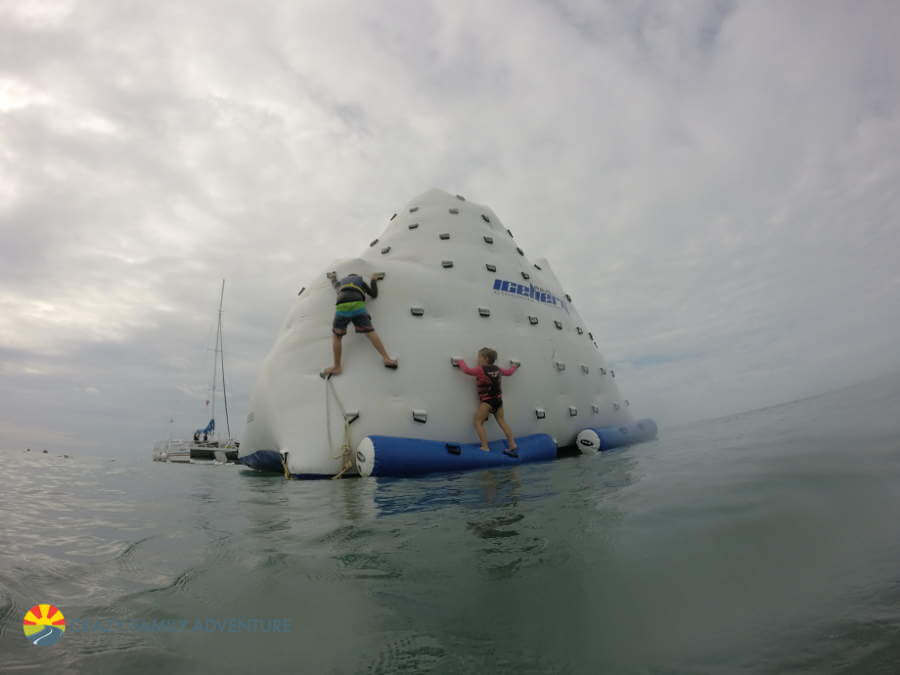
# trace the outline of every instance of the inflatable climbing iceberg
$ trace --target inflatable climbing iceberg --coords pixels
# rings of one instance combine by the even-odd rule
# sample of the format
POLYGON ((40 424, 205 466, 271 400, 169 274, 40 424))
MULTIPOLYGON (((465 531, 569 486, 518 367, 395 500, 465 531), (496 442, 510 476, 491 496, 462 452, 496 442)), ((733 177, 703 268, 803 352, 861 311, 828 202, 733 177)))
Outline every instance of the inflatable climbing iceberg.
POLYGON ((320 270, 299 295, 261 369, 250 404, 240 462, 257 469, 283 472, 296 477, 330 477, 345 469, 347 474, 406 475, 503 465, 555 458, 559 449, 574 446, 588 453, 655 437, 656 425, 650 420, 635 421, 595 338, 544 259, 530 260, 492 209, 435 189, 416 198, 391 217, 387 227, 358 258, 339 260, 320 270), (400 361, 398 370, 389 370, 369 341, 349 328, 343 340, 342 374, 325 381, 319 373, 332 363, 331 329, 337 294, 326 274, 333 270, 340 279, 353 272, 366 279, 383 272, 376 298, 366 302, 372 323, 390 355, 400 361), (500 367, 517 360, 522 368, 502 381, 505 417, 519 441, 518 456, 505 455, 506 441, 492 417, 486 424, 492 451, 482 452, 471 420, 478 404, 474 380, 450 365, 453 357, 475 364, 477 350, 485 345, 497 350, 500 367))

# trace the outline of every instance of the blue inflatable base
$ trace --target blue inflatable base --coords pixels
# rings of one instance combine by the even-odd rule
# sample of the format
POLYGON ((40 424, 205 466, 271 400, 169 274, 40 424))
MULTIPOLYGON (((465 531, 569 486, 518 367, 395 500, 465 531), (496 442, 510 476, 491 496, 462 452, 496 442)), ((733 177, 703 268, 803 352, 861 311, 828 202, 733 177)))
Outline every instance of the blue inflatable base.
MULTIPOLYGON (((370 460, 373 464, 371 475, 390 477, 414 476, 442 472, 453 472, 514 465, 557 459, 559 452, 553 438, 546 434, 534 434, 516 439, 519 457, 512 457, 504 453, 507 448, 506 439, 489 442, 490 452, 481 451, 479 443, 456 443, 390 436, 367 436, 374 451, 370 460)), ((607 450, 656 439, 658 431, 656 423, 648 418, 630 424, 613 427, 585 427, 596 433, 600 441, 600 450, 607 450)), ((280 453, 274 450, 259 450, 238 459, 239 463, 257 471, 284 474, 280 453)), ((290 474, 294 479, 324 479, 332 476, 323 474, 290 474)), ((574 445, 562 450, 576 453, 574 445)), ((357 453, 357 462, 364 461, 362 453, 357 453)))
POLYGON ((490 452, 481 451, 479 443, 451 443, 410 438, 383 436, 368 436, 374 447, 373 465, 371 475, 396 477, 420 475, 439 472, 452 472, 495 467, 513 466, 525 463, 557 459, 557 448, 553 438, 546 434, 535 434, 516 439, 518 458, 504 453, 508 446, 506 440, 489 442, 490 452))
POLYGON ((586 427, 596 433, 600 440, 600 451, 609 450, 615 448, 653 440, 657 437, 658 428, 655 422, 648 417, 626 425, 603 427, 586 427))
POLYGON ((273 450, 258 450, 250 454, 239 458, 239 463, 253 469, 260 471, 284 473, 280 453, 273 450))

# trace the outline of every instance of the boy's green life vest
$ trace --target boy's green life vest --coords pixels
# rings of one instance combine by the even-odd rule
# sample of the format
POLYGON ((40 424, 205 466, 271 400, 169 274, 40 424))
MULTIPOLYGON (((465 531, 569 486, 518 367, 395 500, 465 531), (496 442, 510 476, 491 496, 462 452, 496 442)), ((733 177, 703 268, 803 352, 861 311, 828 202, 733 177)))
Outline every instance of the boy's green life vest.
POLYGON ((354 314, 365 309, 366 295, 376 299, 378 293, 377 282, 373 279, 370 287, 359 275, 351 274, 339 280, 335 279, 331 280, 337 292, 336 311, 345 314, 354 314))

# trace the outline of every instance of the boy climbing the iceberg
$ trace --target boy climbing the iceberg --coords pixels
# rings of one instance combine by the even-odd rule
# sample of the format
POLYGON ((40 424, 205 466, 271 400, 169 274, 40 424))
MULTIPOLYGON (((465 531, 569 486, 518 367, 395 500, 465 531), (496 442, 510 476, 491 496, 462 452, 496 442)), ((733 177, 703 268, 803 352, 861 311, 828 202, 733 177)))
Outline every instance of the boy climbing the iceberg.
POLYGON ((508 449, 503 453, 517 458, 517 446, 511 430, 504 418, 501 385, 501 376, 510 376, 518 369, 519 365, 513 361, 509 368, 503 369, 494 364, 498 356, 495 350, 485 347, 478 351, 478 366, 469 368, 463 359, 453 360, 452 364, 458 367, 466 374, 476 377, 476 385, 480 403, 474 417, 474 425, 481 443, 481 450, 489 452, 487 436, 483 425, 492 413, 506 436, 508 443, 508 449))
POLYGON ((368 285, 359 274, 352 273, 338 280, 336 272, 332 271, 326 275, 338 293, 332 329, 332 341, 334 364, 320 373, 321 377, 326 378, 342 373, 342 338, 346 334, 348 325, 351 321, 355 328, 355 332, 366 336, 381 356, 386 368, 397 369, 398 361, 389 356, 380 338, 373 328, 370 316, 365 308, 366 295, 377 299, 378 293, 377 281, 384 277, 383 273, 372 275, 368 285))

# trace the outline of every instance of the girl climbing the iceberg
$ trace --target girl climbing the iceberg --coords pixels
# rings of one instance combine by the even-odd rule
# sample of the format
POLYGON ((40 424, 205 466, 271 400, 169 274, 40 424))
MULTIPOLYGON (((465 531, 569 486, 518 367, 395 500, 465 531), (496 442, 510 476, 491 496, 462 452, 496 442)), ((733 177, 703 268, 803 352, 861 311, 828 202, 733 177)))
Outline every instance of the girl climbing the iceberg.
POLYGON ((508 449, 503 453, 517 458, 517 445, 510 428, 504 419, 501 386, 501 376, 510 376, 518 369, 519 365, 513 361, 509 368, 503 369, 494 364, 498 356, 495 350, 485 347, 478 351, 478 366, 469 368, 463 359, 454 360, 453 364, 466 374, 476 377, 476 385, 480 402, 474 417, 474 425, 481 443, 481 450, 489 453, 488 439, 483 425, 492 413, 506 436, 508 443, 508 449))

